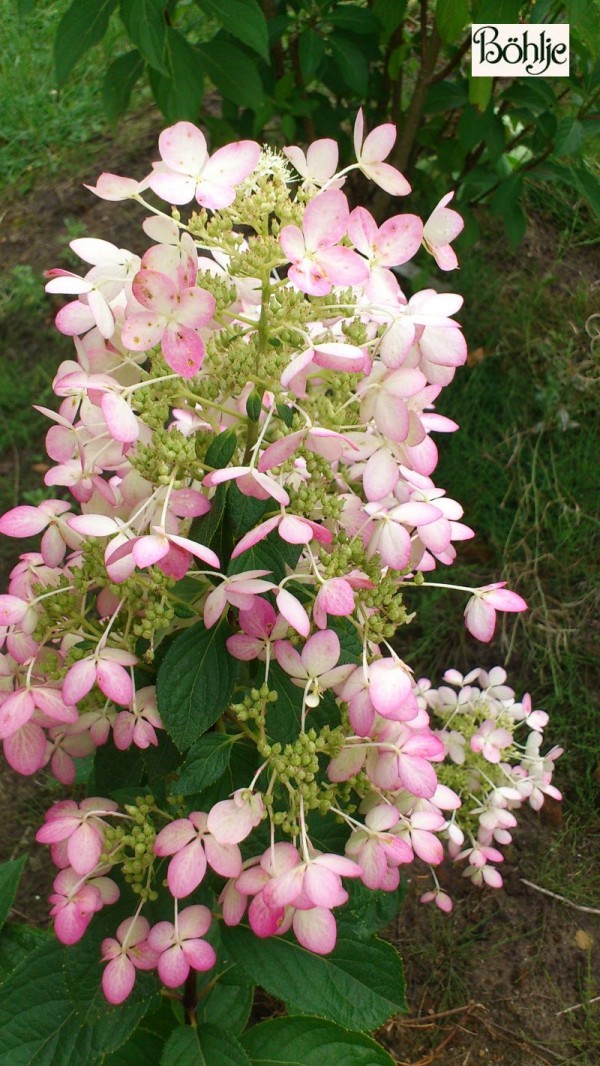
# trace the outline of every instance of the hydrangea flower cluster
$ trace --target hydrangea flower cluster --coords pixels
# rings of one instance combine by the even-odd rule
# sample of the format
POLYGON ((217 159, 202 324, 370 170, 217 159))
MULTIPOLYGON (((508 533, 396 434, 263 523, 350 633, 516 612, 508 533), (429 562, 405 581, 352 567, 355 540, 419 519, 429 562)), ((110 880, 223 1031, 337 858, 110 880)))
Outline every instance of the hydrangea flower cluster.
MULTIPOLYGON (((458 429, 434 404, 467 355, 459 323, 460 296, 426 289, 406 298, 395 270, 425 248, 444 270, 457 265, 451 243, 463 226, 446 195, 426 222, 402 210, 380 226, 365 207, 350 208, 343 184, 354 168, 395 197, 411 192, 405 177, 385 161, 394 143, 395 127, 385 123, 366 135, 360 113, 355 128, 356 163, 338 170, 338 146, 329 139, 277 153, 246 140, 209 154, 202 131, 184 121, 159 137, 160 159, 144 182, 103 173, 92 191, 107 201, 134 200, 148 211, 142 228, 150 244, 141 256, 97 238, 74 239, 70 246, 85 264, 81 274, 51 269, 47 291, 74 297, 57 312, 56 327, 75 341, 74 358, 61 364, 54 382, 59 412, 41 409, 49 419, 47 488, 62 490, 60 498, 14 508, 0 519, 0 532, 16 538, 42 534, 40 550, 23 553, 0 600, 0 736, 9 765, 24 775, 47 767, 65 787, 85 779, 93 753, 114 746, 121 754, 142 753, 138 794, 125 804, 94 796, 55 803, 37 834, 59 868, 51 900, 56 933, 66 945, 80 940, 96 912, 132 890, 139 903, 101 947, 104 993, 114 1005, 128 998, 138 970, 154 969, 168 989, 215 965, 215 949, 206 938, 214 917, 233 927, 244 919, 260 939, 291 932, 305 948, 324 955, 336 946, 336 910, 348 900, 345 878, 388 892, 398 887, 402 869, 417 858, 434 868, 448 851, 476 884, 501 885, 496 868, 520 804, 559 795, 550 782, 556 751, 540 756, 541 731, 547 717, 507 689, 503 670, 446 673, 444 688, 417 681, 400 655, 401 635, 432 572, 454 562, 456 542, 472 536, 460 506, 431 480, 438 459, 434 435, 458 429), (319 846, 321 821, 343 834, 340 848, 319 846), (149 752, 166 749, 167 773, 153 778, 149 752), (184 221, 178 207, 194 203, 184 221)), ((520 612, 527 607, 519 595, 496 583, 466 591, 465 625, 481 641, 492 639, 497 611, 520 612)), ((447 910, 452 904, 437 884, 425 897, 447 910)))

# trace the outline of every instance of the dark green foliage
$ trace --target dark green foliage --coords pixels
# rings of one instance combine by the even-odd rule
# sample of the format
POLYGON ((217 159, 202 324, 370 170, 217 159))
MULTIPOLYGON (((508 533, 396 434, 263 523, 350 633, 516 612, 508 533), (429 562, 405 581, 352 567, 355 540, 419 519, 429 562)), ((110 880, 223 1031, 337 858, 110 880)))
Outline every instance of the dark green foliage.
MULTIPOLYGON (((503 221, 511 248, 521 241, 526 221, 520 202, 526 184, 540 174, 546 181, 575 189, 593 213, 600 218, 600 183, 588 156, 591 144, 600 131, 594 105, 600 86, 600 5, 598 0, 565 0, 553 5, 523 0, 425 0, 419 20, 401 0, 377 0, 368 7, 359 0, 287 3, 281 0, 196 0, 195 4, 175 0, 76 0, 63 16, 56 35, 56 74, 62 85, 84 54, 104 37, 112 15, 135 48, 111 61, 104 82, 103 99, 107 115, 113 123, 127 108, 133 86, 145 72, 165 121, 201 120, 203 96, 212 83, 223 99, 222 118, 204 116, 214 143, 239 136, 272 139, 278 133, 289 143, 345 134, 346 163, 350 157, 349 119, 363 106, 370 127, 387 118, 398 126, 398 140, 388 160, 415 181, 426 213, 449 188, 457 191, 456 203, 468 221, 464 241, 473 241, 478 231, 471 207, 485 200, 503 221), (470 72, 470 22, 569 22, 572 72, 568 78, 472 78, 470 72)), ((375 213, 383 209, 375 190, 375 213)), ((33 6, 21 2, 23 15, 33 6)))

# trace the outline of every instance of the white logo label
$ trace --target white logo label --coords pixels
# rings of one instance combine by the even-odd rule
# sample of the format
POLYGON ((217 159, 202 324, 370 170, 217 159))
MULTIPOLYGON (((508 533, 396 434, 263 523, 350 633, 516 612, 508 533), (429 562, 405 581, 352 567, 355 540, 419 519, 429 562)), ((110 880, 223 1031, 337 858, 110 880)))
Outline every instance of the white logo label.
POLYGON ((569 24, 473 24, 471 33, 472 59, 471 72, 473 76, 529 76, 534 77, 569 76, 569 24))

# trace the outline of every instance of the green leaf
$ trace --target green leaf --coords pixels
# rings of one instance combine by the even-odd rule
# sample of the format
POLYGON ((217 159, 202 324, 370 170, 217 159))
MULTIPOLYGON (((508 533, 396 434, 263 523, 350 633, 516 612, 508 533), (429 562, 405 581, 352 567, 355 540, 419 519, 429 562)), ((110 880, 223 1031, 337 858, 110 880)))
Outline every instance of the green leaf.
POLYGON ((437 0, 435 15, 436 25, 443 42, 447 44, 454 44, 460 39, 463 29, 470 20, 469 0, 437 0))
POLYGON ((490 208, 492 213, 502 218, 511 249, 515 249, 520 242, 525 232, 526 224, 526 217, 520 204, 520 198, 522 190, 522 176, 518 174, 513 174, 503 181, 490 200, 490 208))
POLYGON ((118 0, 74 0, 62 18, 56 32, 54 48, 54 59, 56 76, 59 86, 63 86, 73 68, 82 56, 92 47, 101 41, 107 29, 110 17, 118 0))
POLYGON ((593 53, 597 51, 600 35, 600 6, 596 0, 567 0, 566 7, 566 17, 564 21, 568 22, 574 35, 593 53))
POLYGON ((156 1062, 160 1047, 160 1039, 157 1034, 139 1027, 133 1034, 126 1043, 115 1052, 103 1060, 102 1066, 143 1066, 143 1064, 156 1062))
POLYGON ((166 0, 120 0, 120 15, 129 37, 148 63, 163 74, 169 73, 165 64, 165 53, 167 30, 167 23, 165 17, 166 0))
POLYGON ((149 70, 149 79, 157 104, 168 122, 176 122, 180 120, 197 120, 200 107, 204 97, 204 75, 203 58, 199 48, 193 47, 179 31, 169 26, 167 30, 165 55, 168 68, 172 73, 168 76, 162 74, 152 66, 149 70))
POLYGON ((216 87, 225 98, 240 106, 258 110, 264 101, 264 88, 254 60, 241 49, 234 45, 225 33, 221 32, 207 44, 199 45, 197 49, 202 56, 206 71, 216 87))
POLYGON ((235 540, 239 539, 256 526, 261 520, 267 509, 273 506, 273 500, 260 500, 241 492, 235 483, 231 483, 227 503, 227 519, 235 540))
POLYGON ((234 429, 228 429, 223 432, 218 434, 213 440, 207 450, 204 461, 207 465, 216 469, 221 469, 227 466, 232 458, 237 446, 237 435, 234 429))
POLYGON ((554 151, 554 155, 558 157, 571 157, 577 154, 583 141, 584 133, 584 128, 582 124, 579 120, 566 117, 559 120, 554 151))
POLYGON ((326 15, 327 21, 336 27, 356 34, 371 34, 377 32, 377 19, 371 11, 363 7, 346 3, 335 5, 333 10, 326 15))
POLYGON ((114 123, 127 109, 133 87, 144 71, 144 62, 139 52, 135 50, 121 55, 114 59, 106 71, 103 82, 102 93, 103 107, 109 122, 114 123))
POLYGON ((180 1027, 171 1034, 164 1048, 160 1062, 162 1066, 226 1066, 253 1066, 241 1044, 224 1030, 213 1025, 201 1025, 197 1027, 180 1027))
POLYGON ((340 928, 347 926, 349 936, 354 935, 361 939, 368 938, 384 929, 397 915, 402 905, 406 892, 405 883, 401 883, 395 891, 389 892, 368 889, 359 879, 347 883, 349 901, 337 912, 340 928))
POLYGON ((245 1034, 242 1041, 251 1058, 253 1066, 335 1066, 393 1066, 393 1061, 387 1052, 371 1038, 361 1033, 351 1032, 320 1018, 303 1016, 272 1019, 255 1026, 245 1034))
POLYGON ((222 715, 228 704, 238 668, 237 662, 227 651, 225 642, 230 633, 228 626, 223 622, 208 630, 200 622, 180 633, 170 646, 158 672, 157 685, 158 708, 166 730, 180 750, 188 749, 222 715))
POLYGON ((134 991, 126 1003, 115 1009, 107 1003, 100 989, 99 944, 93 939, 87 939, 71 948, 66 948, 53 940, 26 957, 9 976, 0 990, 0 1024, 2 1035, 0 1066, 99 1066, 104 1057, 122 1046, 157 999, 155 978, 138 974, 134 991))
POLYGON ((267 712, 268 734, 275 742, 286 743, 291 742, 299 735, 301 723, 301 716, 303 692, 301 688, 294 685, 290 678, 276 662, 271 664, 269 675, 269 688, 279 694, 276 702, 268 706, 267 712))
MULTIPOLYGON (((209 1023, 224 1028, 236 1036, 242 1033, 247 1023, 252 1007, 254 995, 254 988, 238 965, 232 965, 223 973, 207 995, 201 999, 198 1009, 198 1019, 201 1024, 209 1023)), ((207 973, 207 979, 211 980, 211 974, 207 973)))
POLYGON ((38 0, 17 0, 17 9, 19 17, 23 18, 30 14, 34 9, 38 0))
POLYGON ((224 733, 210 732, 200 737, 192 746, 181 769, 177 785, 177 791, 183 795, 189 795, 200 792, 221 778, 226 771, 232 754, 232 747, 236 741, 236 737, 224 733))
POLYGON ((219 22, 227 31, 260 55, 264 59, 269 63, 268 33, 267 23, 262 10, 256 0, 199 0, 200 7, 219 22))
POLYGON ((473 5, 473 10, 472 21, 476 24, 490 23, 495 24, 515 24, 519 22, 519 16, 520 10, 523 5, 523 0, 481 0, 473 5))
POLYGON ((360 97, 364 97, 368 91, 369 71, 368 65, 362 51, 354 42, 340 36, 330 37, 329 44, 333 59, 346 86, 356 92, 360 97))
POLYGON ((493 86, 493 77, 471 77, 469 80, 469 101, 481 112, 485 111, 491 98, 493 86))
POLYGON ((451 82, 444 81, 431 86, 428 91, 424 110, 426 114, 436 114, 462 107, 468 102, 467 80, 451 82))
POLYGON ((594 173, 593 174, 583 162, 576 165, 571 165, 570 169, 576 186, 581 196, 583 196, 596 216, 600 219, 600 182, 594 173))
POLYGON ((226 951, 240 963, 252 979, 270 994, 284 1000, 290 1013, 307 1013, 324 1017, 343 1026, 370 1030, 379 1027, 392 1015, 405 1010, 403 969, 400 957, 391 945, 380 940, 362 941, 340 938, 333 953, 325 956, 317 956, 290 939, 275 937, 264 940, 258 939, 247 926, 241 925, 234 928, 222 927, 221 934, 226 951))
POLYGON ((387 40, 403 21, 407 5, 407 0, 374 0, 372 7, 373 13, 383 28, 385 38, 384 43, 387 43, 387 40))
POLYGON ((304 83, 307 84, 315 75, 317 71, 324 54, 324 44, 322 35, 313 28, 309 27, 300 34, 298 41, 298 51, 300 67, 304 83))
POLYGON ((24 855, 16 859, 7 861, 0 865, 0 928, 8 916, 10 912, 18 886, 19 881, 28 857, 24 855))
POLYGON ((25 957, 30 955, 38 948, 49 941, 54 942, 53 933, 31 926, 9 922, 4 925, 0 934, 0 983, 4 981, 7 975, 17 967, 25 957))
POLYGON ((246 402, 246 413, 249 420, 254 423, 258 423, 262 409, 262 395, 255 386, 250 393, 246 402))

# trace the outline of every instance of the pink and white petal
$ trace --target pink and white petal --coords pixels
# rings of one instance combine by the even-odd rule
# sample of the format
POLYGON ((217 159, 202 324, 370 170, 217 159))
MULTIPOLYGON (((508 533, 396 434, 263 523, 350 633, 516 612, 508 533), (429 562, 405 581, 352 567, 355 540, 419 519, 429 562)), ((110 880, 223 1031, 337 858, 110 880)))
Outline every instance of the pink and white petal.
POLYGON ((101 659, 97 666, 97 685, 106 696, 117 704, 126 706, 130 703, 133 696, 133 685, 130 674, 120 664, 101 659))
POLYGON ((338 905, 340 885, 340 878, 333 870, 315 863, 308 863, 306 869, 303 882, 303 890, 314 905, 329 908, 338 905))
POLYGON ((208 161, 203 171, 202 177, 218 186, 234 187, 246 178, 256 167, 260 158, 261 149, 258 143, 250 140, 243 140, 228 144, 215 151, 208 161))
POLYGON ((174 855, 169 864, 167 875, 168 886, 173 896, 178 899, 187 896, 196 889, 205 876, 207 865, 206 857, 201 842, 195 839, 174 855))
POLYGON ((186 908, 179 913, 178 922, 179 937, 186 940, 204 937, 210 927, 212 920, 212 916, 209 908, 203 905, 194 905, 186 908))
POLYGON ((107 426, 114 440, 124 443, 131 443, 138 439, 140 431, 139 423, 134 413, 123 397, 113 392, 108 392, 103 394, 101 402, 101 408, 105 418, 107 426))
POLYGON ((368 460, 363 473, 363 487, 368 501, 377 501, 389 495, 394 489, 400 477, 397 461, 389 449, 384 447, 377 450, 368 460))
POLYGON ((333 669, 338 662, 341 650, 339 638, 333 630, 324 630, 313 635, 306 643, 302 651, 301 660, 309 676, 315 677, 333 669))
POLYGON ((182 946, 185 957, 190 966, 201 973, 209 970, 216 964, 216 954, 214 948, 204 940, 197 938, 186 939, 182 946))
POLYGON ((169 550, 169 543, 165 535, 146 535, 136 539, 131 552, 137 566, 144 568, 153 565, 165 556, 169 550))
POLYGON ((135 275, 132 285, 132 292, 138 302, 144 307, 158 314, 169 316, 178 308, 178 295, 177 287, 173 280, 165 274, 154 270, 142 269, 135 275))
POLYGON ((89 307, 94 317, 95 323, 102 337, 109 340, 113 336, 115 329, 115 320, 109 305, 103 293, 94 288, 89 293, 87 298, 89 307))
POLYGON ((0 533, 13 538, 36 536, 45 529, 49 521, 49 516, 38 508, 28 505, 20 505, 6 512, 0 519, 0 533))
POLYGON ((196 186, 196 181, 194 177, 176 172, 166 167, 156 169, 148 178, 148 186, 162 199, 171 204, 180 205, 189 203, 194 197, 196 186))
POLYGON ((277 662, 288 675, 296 679, 308 680, 308 675, 304 663, 295 647, 289 641, 283 640, 274 642, 274 649, 277 662))
POLYGON ((62 693, 65 703, 69 705, 74 705, 86 696, 93 686, 96 679, 96 664, 91 659, 84 659, 74 664, 69 670, 63 682, 62 693))
POLYGON ((417 756, 400 754, 397 761, 398 774, 404 788, 418 798, 431 798, 435 793, 437 786, 437 778, 435 770, 427 760, 417 756))
POLYGON ((395 167, 383 162, 379 162, 360 167, 367 176, 374 181, 378 186, 391 195, 399 196, 408 195, 411 191, 411 186, 405 177, 395 167))
MULTIPOLYGON (((272 468, 280 465, 288 459, 296 450, 302 441, 305 435, 304 431, 297 431, 286 436, 269 445, 261 454, 258 466, 259 472, 265 472, 272 468)), ((34 507, 30 510, 36 510, 34 507)))
POLYGON ((312 357, 316 365, 329 369, 338 370, 342 372, 358 372, 364 369, 365 363, 365 354, 364 350, 355 346, 340 342, 330 342, 320 344, 313 350, 312 357))
POLYGON ((332 284, 338 286, 348 286, 359 285, 367 281, 369 277, 369 269, 365 259, 352 249, 342 246, 326 247, 317 252, 314 259, 315 263, 323 272, 332 284))
POLYGON ((59 310, 55 318, 55 324, 58 331, 67 336, 78 336, 88 331, 94 327, 95 323, 94 317, 89 307, 80 301, 75 300, 69 303, 59 310))
POLYGON ((3 741, 3 749, 5 758, 12 769, 21 774, 27 776, 34 774, 46 764, 46 756, 47 740, 46 735, 39 725, 29 722, 14 734, 3 741))
POLYGON ((333 246, 346 235, 349 217, 349 208, 346 196, 339 189, 331 189, 317 195, 306 207, 303 220, 303 231, 307 249, 312 251, 333 246))
POLYGON ((496 613, 493 607, 478 596, 474 596, 469 601, 465 610, 465 624, 469 632, 479 640, 488 643, 492 638, 495 629, 496 617, 496 613))
POLYGON ((127 999, 134 987, 136 974, 135 968, 126 955, 121 954, 109 962, 102 976, 102 988, 107 1001, 115 1006, 119 1005, 127 999))
MULTIPOLYGON (((282 616, 301 636, 307 637, 310 631, 310 621, 307 613, 305 609, 298 599, 286 589, 281 589, 278 593, 276 599, 277 606, 282 616)), ((304 676, 302 675, 291 675, 294 676, 304 676)))
POLYGON ((136 313, 128 316, 123 325, 121 333, 122 344, 126 349, 134 351, 146 351, 158 345, 165 331, 166 321, 165 316, 157 313, 149 312, 145 313, 136 313))
POLYGON ((188 327, 197 329, 210 323, 215 309, 215 301, 213 295, 201 288, 196 287, 185 289, 180 295, 179 303, 174 317, 177 322, 188 327))
POLYGON ((374 218, 364 207, 357 207, 351 213, 349 217, 348 228, 348 235, 356 248, 364 255, 369 256, 373 251, 378 233, 378 228, 374 218))
POLYGON ((281 520, 281 515, 276 515, 262 523, 250 531, 241 539, 233 550, 231 558, 234 559, 267 537, 279 524, 281 520))
POLYGON ((162 857, 171 855, 182 849, 196 837, 196 831, 191 821, 187 818, 180 818, 172 822, 161 830, 156 836, 153 847, 154 852, 157 856, 162 857))
MULTIPOLYGON (((336 141, 330 138, 322 138, 309 145, 306 155, 306 161, 308 172, 308 176, 320 184, 325 182, 334 175, 338 164, 339 154, 339 149, 336 141)), ((306 175, 306 171, 299 170, 300 174, 306 175)), ((296 165, 292 157, 288 156, 292 161, 296 165)))
POLYGON ((423 223, 418 216, 411 214, 404 214, 394 216, 383 223, 379 231, 376 242, 377 259, 380 264, 387 267, 402 265, 415 255, 421 244, 423 236, 423 223))
POLYGON ((184 325, 172 323, 165 328, 161 344, 164 358, 170 368, 182 377, 187 379, 195 376, 201 366, 204 359, 205 351, 204 342, 198 333, 184 325))
POLYGON ((266 938, 275 934, 279 931, 284 914, 284 907, 268 907, 264 899, 263 893, 259 892, 254 898, 250 904, 248 914, 248 918, 251 929, 259 938, 266 938))
POLYGON ((180 944, 175 944, 162 953, 158 961, 158 975, 165 986, 169 988, 176 988, 184 983, 189 973, 190 965, 180 944))
POLYGON ((208 862, 214 871, 227 878, 240 876, 242 868, 242 856, 237 844, 223 844, 210 835, 206 835, 204 839, 204 846, 208 862))
POLYGON ((369 164, 377 163, 383 160, 388 156, 392 149, 396 140, 397 133, 396 126, 391 123, 385 123, 378 126, 369 133, 364 141, 361 148, 359 162, 369 164))
POLYGON ((436 865, 443 861, 444 855, 444 851, 441 841, 431 833, 425 831, 412 829, 411 834, 411 843, 416 855, 424 861, 431 865, 436 865))
POLYGON ((145 182, 139 182, 134 179, 117 175, 109 172, 102 172, 99 177, 96 186, 86 185, 84 187, 95 193, 98 197, 108 201, 120 201, 138 195, 145 187, 145 182))
POLYGON ((337 936, 337 928, 335 919, 330 910, 322 907, 315 907, 309 910, 295 910, 292 923, 294 932, 299 943, 304 947, 317 954, 329 954, 335 947, 337 936))
POLYGON ((289 261, 293 263, 302 260, 306 253, 306 247, 304 237, 302 231, 298 226, 293 225, 289 225, 282 228, 280 235, 280 243, 283 251, 289 261))
POLYGON ((257 483, 260 488, 284 507, 288 506, 290 502, 289 495, 282 486, 267 474, 261 473, 252 469, 252 478, 257 483))
POLYGON ((97 865, 101 855, 103 846, 102 837, 98 829, 87 822, 82 822, 68 840, 67 852, 70 863, 76 873, 83 876, 92 871, 97 865))
POLYGON ((220 561, 217 555, 210 549, 204 545, 190 539, 173 534, 168 537, 169 541, 200 559, 208 565, 218 569, 220 566, 220 561))
POLYGON ((370 672, 369 694, 375 709, 385 717, 392 715, 405 703, 412 690, 412 683, 410 677, 392 657, 378 660, 371 665, 370 672))
POLYGON ((206 165, 208 158, 207 144, 203 133, 190 122, 180 121, 161 132, 159 139, 159 151, 164 163, 173 170, 188 175, 198 174, 206 165))
POLYGON ((31 693, 24 688, 11 694, 0 707, 0 739, 4 740, 11 736, 24 726, 31 718, 35 710, 35 703, 31 693))

